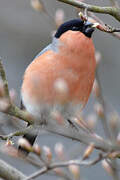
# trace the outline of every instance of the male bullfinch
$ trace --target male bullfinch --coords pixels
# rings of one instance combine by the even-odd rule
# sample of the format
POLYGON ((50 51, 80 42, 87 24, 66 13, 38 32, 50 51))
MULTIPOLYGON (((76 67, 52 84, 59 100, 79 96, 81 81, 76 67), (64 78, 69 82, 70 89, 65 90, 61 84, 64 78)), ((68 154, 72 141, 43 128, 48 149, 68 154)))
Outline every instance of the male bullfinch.
MULTIPOLYGON (((53 39, 51 44, 41 51, 27 68, 25 72, 22 86, 21 91, 22 103, 27 111, 32 114, 35 120, 43 123, 49 121, 51 117, 52 112, 57 111, 66 121, 76 116, 76 112, 81 111, 82 107, 87 103, 93 84, 94 80, 96 63, 95 58, 94 46, 91 37, 94 30, 93 24, 87 21, 87 22, 80 19, 73 19, 62 24, 58 29, 53 39)), ((35 134, 25 134, 24 137, 29 141, 32 146, 34 142, 36 137, 35 134)), ((27 153, 20 145, 19 149, 27 153)))

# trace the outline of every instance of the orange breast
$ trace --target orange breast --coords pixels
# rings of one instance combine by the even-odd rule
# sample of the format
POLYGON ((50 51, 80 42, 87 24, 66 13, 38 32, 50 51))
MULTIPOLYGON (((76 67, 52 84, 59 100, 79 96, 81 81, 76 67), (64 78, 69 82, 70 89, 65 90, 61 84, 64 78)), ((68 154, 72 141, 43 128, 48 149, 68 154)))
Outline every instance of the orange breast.
POLYGON ((95 70, 95 66, 94 47, 91 39, 87 38, 81 32, 76 32, 68 31, 61 36, 60 40, 61 44, 59 48, 59 52, 57 53, 52 51, 48 51, 37 58, 29 65, 26 71, 24 76, 24 80, 22 86, 22 94, 26 94, 34 103, 47 102, 48 104, 52 104, 56 103, 61 104, 69 103, 69 102, 77 104, 77 103, 81 103, 85 105, 87 101, 91 91, 94 79, 95 70))

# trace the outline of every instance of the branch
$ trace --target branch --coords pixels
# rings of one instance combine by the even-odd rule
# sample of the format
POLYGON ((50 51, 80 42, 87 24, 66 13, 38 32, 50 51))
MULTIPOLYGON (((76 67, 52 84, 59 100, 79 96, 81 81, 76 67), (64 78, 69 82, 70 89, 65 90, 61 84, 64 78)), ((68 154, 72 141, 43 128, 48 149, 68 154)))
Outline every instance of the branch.
POLYGON ((22 180, 26 178, 26 176, 19 171, 15 168, 14 168, 10 165, 2 160, 0 160, 0 177, 1 177, 7 180, 22 180))
MULTIPOLYGON (((0 61, 0 75, 2 79, 3 83, 4 92, 5 96, 8 100, 8 106, 5 107, 7 107, 4 111, 4 113, 8 114, 23 120, 31 124, 35 123, 34 122, 34 121, 31 115, 27 112, 21 110, 16 106, 12 104, 9 94, 9 91, 8 84, 4 68, 2 62, 1 58, 0 61)), ((1 111, 2 113, 2 110, 1 111)))
POLYGON ((0 139, 5 140, 7 140, 13 138, 15 136, 21 136, 25 134, 30 132, 33 128, 33 126, 31 125, 21 130, 11 133, 7 135, 0 135, 0 139))
MULTIPOLYGON (((43 127, 42 125, 39 125, 36 127, 47 131, 48 132, 49 132, 63 136, 70 139, 75 140, 79 142, 81 142, 88 145, 90 144, 90 142, 94 143, 94 147, 97 149, 101 149, 99 150, 106 152, 116 151, 120 151, 120 146, 118 145, 112 144, 110 141, 106 140, 105 140, 96 134, 90 134, 79 130, 79 132, 73 129, 73 128, 61 126, 56 124, 53 122, 49 122, 49 124, 48 124, 43 127)), ((5 140, 9 138, 14 136, 18 136, 23 134, 30 129, 28 128, 22 131, 18 131, 14 133, 4 136, 0 136, 1 139, 5 140)), ((15 116, 15 114, 12 115, 15 116)), ((19 112, 18 115, 19 117, 19 112)), ((27 117, 26 120, 27 122, 27 117)), ((31 127, 30 128, 31 130, 31 127)))
POLYGON ((5 111, 3 112, 5 113, 19 118, 30 123, 31 125, 33 122, 32 117, 31 119, 29 114, 28 116, 28 113, 19 109, 18 107, 13 105, 11 102, 9 94, 8 83, 6 77, 5 71, 2 63, 2 61, 0 58, 0 73, 1 79, 2 77, 4 91, 5 97, 7 97, 9 105, 5 111))
MULTIPOLYGON (((57 125, 53 122, 52 124, 51 122, 46 126, 40 126, 40 128, 44 128, 44 130, 46 130, 50 132, 58 134, 71 139, 76 140, 85 144, 89 145, 91 141, 93 144, 94 142, 94 147, 97 149, 99 149, 106 152, 114 151, 118 150, 119 152, 120 148, 119 145, 113 144, 110 142, 106 140, 105 140, 99 136, 95 134, 85 133, 84 133, 81 131, 76 131, 73 129, 69 127, 70 128, 66 128, 63 126, 57 125)), ((25 121, 31 123, 29 124, 34 124, 34 120, 31 116, 31 115, 26 112, 21 110, 16 106, 11 103, 10 102, 10 107, 5 111, 3 112, 5 113, 21 119, 25 121)), ((7 81, 6 78, 4 69, 1 62, 0 65, 0 71, 3 82, 5 82, 7 81)), ((8 86, 6 82, 5 84, 6 92, 6 94, 9 94, 8 90, 8 86)), ((9 138, 9 135, 8 136, 9 138)), ((2 136, 1 137, 2 139, 2 136)))
POLYGON ((34 120, 32 116, 27 112, 20 109, 16 106, 12 104, 11 105, 7 111, 5 113, 18 118, 24 121, 30 123, 28 124, 33 124, 34 122, 34 120))
MULTIPOLYGON (((44 126, 44 127, 41 125, 39 125, 36 127, 43 130, 47 130, 45 131, 49 132, 63 136, 70 139, 75 140, 79 142, 81 142, 87 145, 91 144, 89 143, 94 143, 94 147, 97 149, 99 149, 104 152, 119 151, 120 151, 120 146, 112 143, 110 141, 106 140, 105 140, 96 134, 90 134, 79 130, 79 132, 73 129, 73 128, 61 126, 54 123, 54 126, 52 122, 49 122, 49 124, 44 126)), ((4 140, 6 140, 13 137, 14 136, 19 136, 24 134, 33 128, 32 126, 29 127, 24 129, 20 131, 16 131, 16 132, 3 136, 5 135, 0 135, 0 138, 4 140)))
MULTIPOLYGON (((94 14, 94 13, 90 12, 87 14, 92 18, 102 26, 105 27, 105 23, 98 17, 94 14)), ((117 38, 118 39, 120 39, 120 33, 116 32, 111 32, 111 35, 117 38)), ((114 29, 113 28, 113 30, 114 30, 114 29)))
MULTIPOLYGON (((68 180, 72 180, 74 179, 70 176, 72 175, 69 175, 67 171, 64 169, 61 170, 60 168, 60 172, 58 171, 59 172, 55 171, 51 172, 47 172, 47 174, 52 175, 63 178, 63 179, 68 180)), ((41 168, 42 168, 44 164, 42 164, 38 161, 36 161, 36 157, 34 156, 27 156, 27 158, 24 158, 23 156, 22 160, 24 160, 24 161, 29 163, 30 164, 31 164, 36 167, 40 169, 41 168)), ((39 156, 38 155, 39 158, 38 159, 41 157, 39 156)))
POLYGON ((25 178, 25 180, 28 180, 33 179, 51 170, 55 168, 64 167, 72 165, 85 166, 90 166, 94 165, 100 161, 106 158, 108 155, 102 156, 103 155, 99 155, 97 159, 90 161, 76 160, 72 160, 61 162, 55 162, 50 164, 50 165, 42 167, 39 171, 36 172, 29 176, 30 177, 25 178))
POLYGON ((1 58, 0 61, 0 75, 2 79, 3 83, 4 93, 5 93, 5 97, 8 97, 9 99, 9 95, 8 82, 7 81, 5 72, 3 66, 1 58))
MULTIPOLYGON (((53 124, 54 123, 49 124, 49 126, 46 126, 43 128, 50 132, 58 134, 71 139, 76 140, 80 142, 82 142, 88 145, 89 145, 90 142, 93 142, 95 144, 95 148, 100 149, 103 151, 119 150, 120 148, 119 146, 115 146, 110 143, 111 142, 104 141, 101 137, 97 136, 94 134, 91 135, 91 134, 84 133, 80 131, 78 132, 69 127, 70 128, 66 128, 62 126, 53 124)), ((10 102, 10 106, 5 112, 5 113, 21 119, 32 124, 34 123, 34 119, 26 112, 21 110, 16 106, 11 103, 10 102)), ((8 84, 4 82, 7 82, 4 69, 2 63, 0 63, 0 71, 3 82, 5 84, 6 94, 9 94, 8 88, 8 84)), ((6 139, 6 138, 11 137, 11 135, 9 136, 9 135, 5 137, 1 136, 1 138, 6 139)), ((14 133, 12 134, 16 135, 16 132, 15 134, 14 133)), ((42 128, 41 125, 40 128, 42 128)), ((19 134, 18 132, 17 136, 19 134)), ((9 98, 10 100, 10 97, 9 98)))
POLYGON ((112 16, 119 21, 120 21, 120 8, 118 7, 102 7, 88 4, 81 2, 77 0, 56 0, 67 4, 69 4, 78 8, 82 8, 85 9, 86 7, 87 11, 89 11, 97 13, 108 14, 112 16))
POLYGON ((119 7, 119 5, 117 1, 115 0, 109 0, 112 6, 117 7, 119 7))
POLYGON ((115 144, 112 144, 110 141, 106 140, 105 140, 99 136, 95 134, 88 134, 84 132, 80 131, 79 132, 69 127, 66 127, 58 125, 51 123, 47 124, 49 125, 43 127, 41 126, 38 128, 42 129, 42 128, 48 132, 49 132, 63 136, 67 138, 81 142, 85 144, 90 145, 90 143, 93 143, 95 148, 105 152, 109 152, 118 150, 118 151, 120 150, 120 146, 115 144))
MULTIPOLYGON (((116 140, 114 134, 115 133, 112 133, 109 127, 108 120, 107 116, 106 107, 105 101, 103 96, 101 84, 100 79, 98 73, 99 64, 96 69, 96 80, 98 84, 99 88, 99 94, 100 95, 96 96, 97 101, 102 105, 103 109, 103 115, 100 117, 103 128, 106 136, 112 143, 113 144, 117 143, 116 142, 116 140)), ((113 172, 112 176, 114 180, 118 180, 119 178, 119 174, 116 168, 118 166, 116 160, 117 159, 111 159, 111 165, 112 165, 111 167, 113 172)))

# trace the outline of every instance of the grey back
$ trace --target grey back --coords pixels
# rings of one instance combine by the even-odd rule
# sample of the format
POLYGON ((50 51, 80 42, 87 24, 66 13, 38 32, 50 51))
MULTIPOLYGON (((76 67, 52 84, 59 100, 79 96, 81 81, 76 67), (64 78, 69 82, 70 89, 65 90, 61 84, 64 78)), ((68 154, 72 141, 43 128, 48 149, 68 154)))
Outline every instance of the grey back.
POLYGON ((57 53, 59 48, 59 40, 58 39, 54 37, 52 43, 50 44, 37 54, 34 59, 35 59, 44 53, 49 50, 51 50, 57 53))

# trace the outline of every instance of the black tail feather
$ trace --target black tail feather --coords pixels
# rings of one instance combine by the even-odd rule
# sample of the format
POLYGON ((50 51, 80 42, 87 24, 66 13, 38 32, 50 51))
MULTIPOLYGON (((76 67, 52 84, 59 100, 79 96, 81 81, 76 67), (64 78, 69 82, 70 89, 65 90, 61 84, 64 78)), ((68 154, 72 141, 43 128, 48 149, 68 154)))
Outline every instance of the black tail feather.
MULTIPOLYGON (((37 136, 37 132, 35 133, 30 132, 33 134, 27 133, 22 137, 24 138, 29 142, 32 147, 35 141, 37 136)), ((28 155, 29 153, 29 151, 20 146, 19 145, 18 150, 23 153, 25 154, 23 155, 28 155)))
MULTIPOLYGON (((38 130, 32 130, 34 131, 30 133, 32 134, 28 133, 24 134, 23 138, 25 138, 31 145, 32 147, 34 143, 38 134, 38 130)), ((29 151, 28 151, 22 147, 20 146, 19 145, 18 150, 23 153, 25 153, 23 154, 27 156, 29 153, 29 151)), ((25 108, 22 102, 22 99, 21 101, 21 107, 19 107, 23 110, 25 110, 25 108)), ((31 125, 29 124, 29 122, 27 126, 31 125)))

